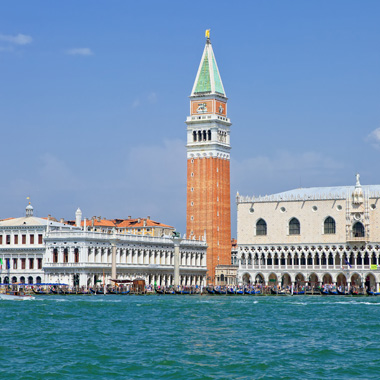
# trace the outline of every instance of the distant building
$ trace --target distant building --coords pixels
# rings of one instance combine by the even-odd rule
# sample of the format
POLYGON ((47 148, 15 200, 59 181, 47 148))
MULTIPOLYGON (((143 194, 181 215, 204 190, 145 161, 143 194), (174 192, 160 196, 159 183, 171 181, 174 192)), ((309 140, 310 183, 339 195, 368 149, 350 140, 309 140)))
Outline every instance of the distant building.
POLYGON ((380 248, 380 185, 370 185, 362 186, 357 175, 355 186, 328 187, 297 189, 262 197, 252 197, 237 195, 237 226, 238 258, 239 262, 238 279, 239 283, 292 284, 314 284, 333 283, 339 285, 360 285, 366 282, 372 287, 379 286, 380 280, 379 262, 380 248))
MULTIPOLYGON (((58 282, 81 286, 93 286, 100 282, 109 283, 111 279, 112 251, 112 245, 116 244, 116 257, 117 279, 127 279, 144 278, 147 285, 168 286, 173 285, 174 277, 174 245, 172 237, 160 237, 105 233, 99 232, 72 230, 74 231, 53 231, 45 237, 46 251, 44 271, 48 282, 58 282)), ((205 285, 205 279, 207 270, 206 263, 206 253, 207 247, 206 242, 193 240, 182 240, 180 247, 180 285, 205 285)))
POLYGON ((26 213, 25 217, 15 218, 11 218, 0 221, 0 283, 14 283, 18 282, 28 284, 45 282, 44 264, 45 254, 45 238, 48 231, 54 231, 59 229, 61 231, 73 229, 71 227, 48 218, 38 218, 33 215, 33 208, 30 203, 26 208, 26 213))
POLYGON ((238 256, 237 239, 231 239, 231 265, 217 265, 215 269, 215 285, 219 285, 223 286, 228 285, 237 285, 237 280, 238 260, 238 256))
MULTIPOLYGON (((65 223, 59 222, 52 218, 40 218, 33 216, 33 207, 29 204, 26 209, 26 216, 21 218, 11 218, 0 221, 0 283, 14 283, 19 282, 28 284, 43 283, 64 283, 73 286, 94 286, 100 282, 110 283, 111 277, 111 245, 116 244, 116 267, 117 279, 127 279, 144 278, 147 284, 168 286, 173 284, 174 268, 174 245, 172 237, 173 227, 146 219, 108 220, 94 217, 90 222, 82 220, 82 213, 79 208, 76 212, 76 220, 65 223)), ((207 243, 202 240, 189 240, 183 239, 180 244, 180 285, 205 285, 207 268, 206 263, 207 243)))
POLYGON ((208 34, 206 43, 190 98, 190 115, 186 119, 187 129, 187 225, 186 234, 189 238, 205 236, 208 244, 207 257, 207 282, 211 284, 215 283, 215 266, 220 265, 229 265, 231 258, 231 248, 230 244, 231 234, 230 193, 230 120, 227 116, 227 99, 208 34))
MULTIPOLYGON (((93 216, 93 218, 81 220, 81 228, 85 226, 88 231, 107 233, 112 233, 113 229, 116 229, 117 233, 122 234, 127 234, 149 236, 160 237, 167 236, 171 237, 175 229, 174 227, 152 220, 149 215, 147 218, 131 218, 131 215, 126 219, 109 219, 93 216)), ((70 220, 64 222, 70 225, 77 225, 76 221, 70 220)), ((81 210, 79 209, 76 211, 82 216, 81 210)))

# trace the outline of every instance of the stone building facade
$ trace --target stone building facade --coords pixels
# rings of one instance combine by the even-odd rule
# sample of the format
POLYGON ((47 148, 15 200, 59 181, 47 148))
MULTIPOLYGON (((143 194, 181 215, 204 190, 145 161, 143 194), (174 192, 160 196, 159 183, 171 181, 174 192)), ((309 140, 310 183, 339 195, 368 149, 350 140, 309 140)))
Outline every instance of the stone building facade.
MULTIPOLYGON (((117 234, 112 234, 89 231, 76 231, 53 231, 46 236, 46 258, 44 264, 45 278, 50 282, 66 283, 72 286, 88 287, 96 285, 99 281, 107 284, 111 283, 112 263, 112 245, 116 244, 116 279, 121 280, 132 280, 136 278, 143 278, 147 284, 161 286, 169 286, 174 284, 174 243, 172 238, 117 234)), ((207 270, 206 263, 206 254, 207 246, 205 241, 188 240, 184 239, 180 244, 180 284, 186 286, 205 285, 205 279, 207 270)))
POLYGON ((29 284, 45 282, 44 262, 45 256, 45 240, 46 234, 50 231, 59 230, 63 231, 72 229, 74 228, 47 218, 40 218, 33 215, 33 207, 29 204, 26 208, 26 216, 18 218, 10 218, 0 221, 0 283, 24 283, 29 284))
POLYGON ((237 195, 238 227, 238 283, 261 282, 267 284, 302 284, 309 283, 313 284, 334 283, 338 285, 360 285, 368 281, 373 288, 379 287, 380 279, 380 203, 380 185, 361 186, 358 174, 355 186, 348 186, 325 188, 298 189, 262 197, 250 197, 237 195))

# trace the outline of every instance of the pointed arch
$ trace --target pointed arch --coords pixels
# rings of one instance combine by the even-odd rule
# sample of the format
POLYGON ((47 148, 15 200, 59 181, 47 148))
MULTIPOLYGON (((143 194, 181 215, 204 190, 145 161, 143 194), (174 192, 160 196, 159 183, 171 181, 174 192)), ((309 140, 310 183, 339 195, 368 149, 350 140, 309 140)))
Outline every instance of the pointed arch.
POLYGON ((365 235, 365 230, 363 224, 361 222, 357 221, 353 226, 352 229, 354 238, 355 237, 364 237, 365 235))
POLYGON ((330 216, 328 216, 324 221, 324 234, 335 234, 336 232, 336 223, 334 219, 330 216))
POLYGON ((300 223, 298 219, 294 217, 289 221, 289 235, 300 235, 300 223))
POLYGON ((267 235, 267 224, 264 219, 260 218, 256 223, 256 235, 259 236, 263 236, 267 235))

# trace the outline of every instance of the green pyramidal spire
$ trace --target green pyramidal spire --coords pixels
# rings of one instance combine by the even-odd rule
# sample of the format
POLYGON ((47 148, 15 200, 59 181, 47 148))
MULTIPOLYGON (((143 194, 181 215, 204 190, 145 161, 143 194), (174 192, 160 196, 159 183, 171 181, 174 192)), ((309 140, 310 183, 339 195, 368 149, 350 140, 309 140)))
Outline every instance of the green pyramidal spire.
POLYGON ((226 96, 220 75, 215 58, 211 43, 209 38, 207 38, 205 47, 199 67, 192 91, 191 96, 214 94, 218 94, 224 96, 226 96))

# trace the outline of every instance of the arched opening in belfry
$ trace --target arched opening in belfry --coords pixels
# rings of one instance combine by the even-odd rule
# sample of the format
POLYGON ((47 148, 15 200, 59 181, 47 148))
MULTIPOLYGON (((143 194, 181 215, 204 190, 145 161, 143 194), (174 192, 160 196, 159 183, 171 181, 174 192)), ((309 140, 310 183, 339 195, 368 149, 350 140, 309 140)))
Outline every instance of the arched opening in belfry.
POLYGON ((200 131, 198 131, 198 141, 202 141, 202 132, 200 131))
POLYGON ((196 142, 197 140, 197 132, 195 131, 193 131, 193 141, 196 142))
POLYGON ((206 131, 204 129, 203 134, 203 141, 206 141, 207 137, 206 135, 206 131))
POLYGON ((208 140, 211 141, 211 130, 208 130, 208 140))

